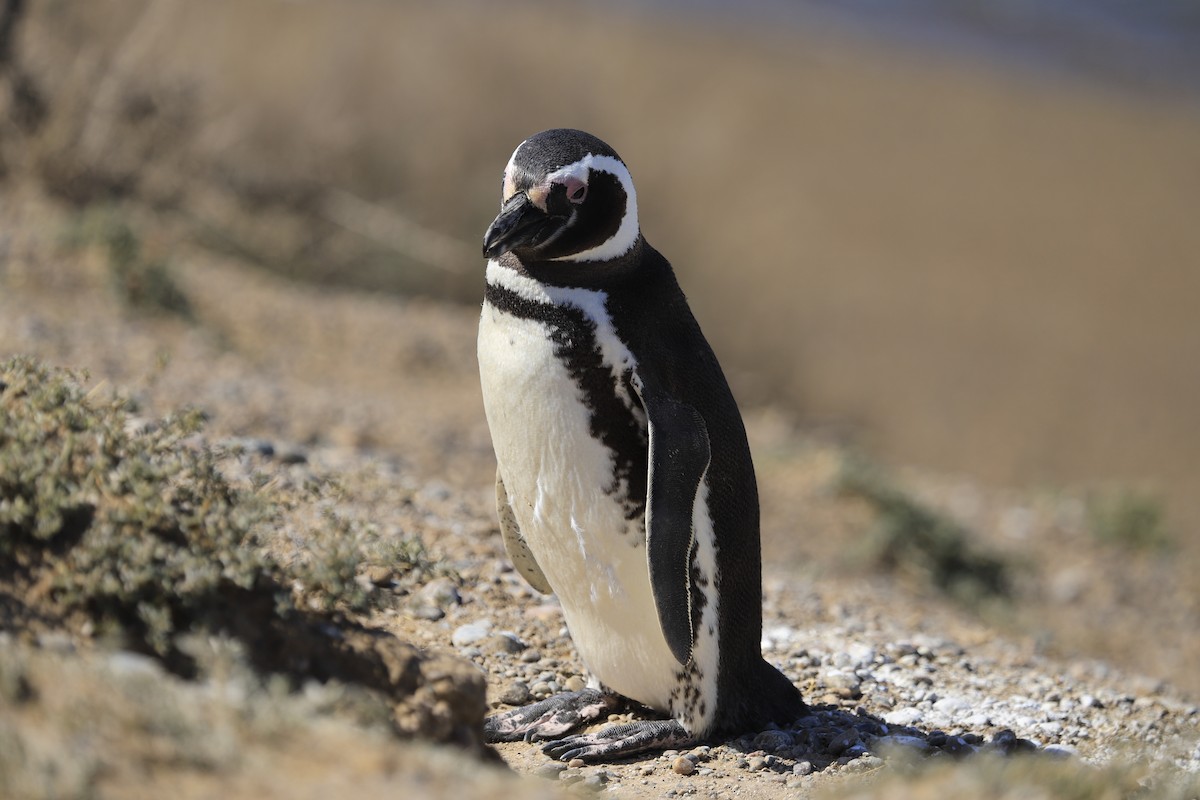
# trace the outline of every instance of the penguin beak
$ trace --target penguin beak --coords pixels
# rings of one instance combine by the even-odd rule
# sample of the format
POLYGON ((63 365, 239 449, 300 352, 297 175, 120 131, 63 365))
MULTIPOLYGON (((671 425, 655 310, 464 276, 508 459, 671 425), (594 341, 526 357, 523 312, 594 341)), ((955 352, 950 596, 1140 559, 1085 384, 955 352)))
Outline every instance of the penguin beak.
POLYGON ((517 192, 503 205, 499 214, 486 231, 483 242, 483 256, 489 259, 495 258, 507 252, 524 247, 537 245, 545 241, 561 221, 547 214, 535 205, 524 192, 517 192))

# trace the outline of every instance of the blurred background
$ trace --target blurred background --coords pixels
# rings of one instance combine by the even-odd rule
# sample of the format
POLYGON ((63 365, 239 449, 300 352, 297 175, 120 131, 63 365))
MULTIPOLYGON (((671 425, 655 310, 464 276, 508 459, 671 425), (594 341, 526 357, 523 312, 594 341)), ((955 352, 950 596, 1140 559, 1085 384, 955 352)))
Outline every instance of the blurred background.
POLYGON ((0 169, 77 208, 136 202, 181 237, 299 281, 478 304, 482 283, 481 234, 497 208, 501 170, 517 142, 544 127, 577 126, 603 137, 623 155, 637 181, 644 234, 671 260, 744 405, 776 405, 805 429, 862 446, 887 461, 964 474, 999 486, 1118 486, 1160 503, 1178 536, 1190 542, 1200 508, 1200 6, 1171 0, 1011 0, 874 2, 820 0, 557 2, 322 0, 3 0, 0 64, 5 76, 0 169))

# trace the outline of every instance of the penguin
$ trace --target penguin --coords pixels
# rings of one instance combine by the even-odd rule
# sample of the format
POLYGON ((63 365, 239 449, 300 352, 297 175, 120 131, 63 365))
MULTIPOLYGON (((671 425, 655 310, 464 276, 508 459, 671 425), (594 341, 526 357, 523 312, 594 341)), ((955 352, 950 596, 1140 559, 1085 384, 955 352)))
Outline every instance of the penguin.
POLYGON ((486 279, 477 343, 483 401, 497 461, 496 495, 502 540, 517 570, 536 590, 557 595, 572 642, 591 676, 587 687, 488 717, 484 737, 490 741, 542 741, 544 753, 561 760, 605 761, 793 722, 807 712, 797 688, 761 656, 761 565, 758 497, 753 465, 741 415, 720 366, 691 312, 669 262, 645 240, 640 228, 636 193, 629 170, 610 145, 578 129, 550 129, 528 138, 515 149, 504 171, 500 212, 483 237, 486 279), (657 718, 577 732, 633 701, 657 718))

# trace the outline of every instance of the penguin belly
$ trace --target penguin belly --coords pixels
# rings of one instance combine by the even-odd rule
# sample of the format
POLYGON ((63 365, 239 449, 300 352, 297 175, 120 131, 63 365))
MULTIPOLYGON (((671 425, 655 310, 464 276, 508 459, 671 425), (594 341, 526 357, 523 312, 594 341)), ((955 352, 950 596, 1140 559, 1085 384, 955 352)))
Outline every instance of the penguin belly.
POLYGON ((556 353, 547 323, 506 314, 485 303, 481 319, 478 348, 484 403, 497 460, 520 531, 561 604, 568 629, 586 667, 603 686, 656 710, 670 712, 684 673, 662 634, 654 601, 646 556, 644 518, 627 519, 627 502, 614 491, 613 453, 592 435, 590 413, 581 389, 556 353))

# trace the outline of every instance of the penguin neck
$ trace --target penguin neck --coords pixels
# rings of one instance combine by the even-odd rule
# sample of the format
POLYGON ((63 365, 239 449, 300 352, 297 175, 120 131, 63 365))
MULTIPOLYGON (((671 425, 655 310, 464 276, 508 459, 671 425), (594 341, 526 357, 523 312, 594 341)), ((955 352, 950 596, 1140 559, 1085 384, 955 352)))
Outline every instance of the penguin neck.
POLYGON ((645 251, 651 249, 640 233, 629 250, 617 258, 601 261, 539 260, 508 255, 507 265, 543 284, 556 287, 605 290, 623 283, 635 275, 644 258, 645 251))

